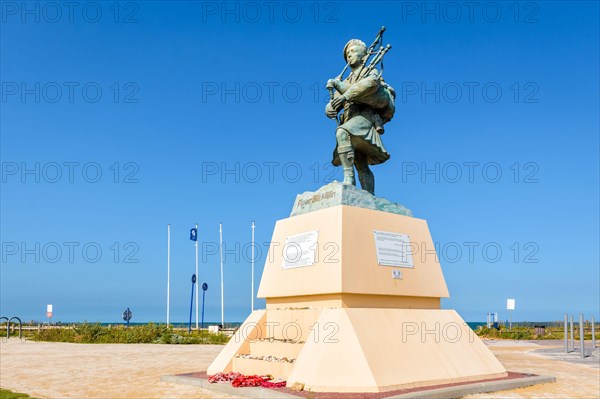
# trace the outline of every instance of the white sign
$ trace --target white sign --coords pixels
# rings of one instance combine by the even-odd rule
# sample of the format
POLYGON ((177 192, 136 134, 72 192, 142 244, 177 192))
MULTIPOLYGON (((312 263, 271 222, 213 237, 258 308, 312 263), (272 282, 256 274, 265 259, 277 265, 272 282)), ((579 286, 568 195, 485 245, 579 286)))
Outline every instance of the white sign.
POLYGON ((515 299, 507 299, 507 310, 515 310, 515 299))
POLYGON ((374 230, 374 236, 377 255, 377 261, 379 265, 384 266, 406 267, 410 268, 414 268, 412 253, 410 245, 410 239, 408 235, 399 233, 389 232, 374 230))
POLYGON ((48 304, 47 307, 47 312, 52 312, 53 310, 53 306, 52 304, 48 304))
POLYGON ((402 271, 398 270, 392 270, 392 275, 393 279, 401 279, 403 278, 402 271))
POLYGON ((283 258, 282 269, 289 269, 314 265, 316 257, 318 236, 319 231, 317 230, 287 237, 285 245, 283 248, 283 258))

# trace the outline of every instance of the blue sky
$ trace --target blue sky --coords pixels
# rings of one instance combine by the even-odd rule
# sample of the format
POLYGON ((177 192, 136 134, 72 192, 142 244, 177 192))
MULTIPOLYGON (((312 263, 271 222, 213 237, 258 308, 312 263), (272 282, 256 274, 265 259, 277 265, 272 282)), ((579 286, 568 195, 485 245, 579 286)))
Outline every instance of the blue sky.
POLYGON ((388 27, 383 40, 393 46, 385 61, 384 77, 397 91, 397 111, 382 139, 393 158, 374 168, 377 194, 412 209, 415 216, 427 220, 438 251, 451 296, 442 306, 455 309, 468 321, 484 320, 487 312, 498 312, 501 319, 507 319, 506 298, 517 299, 513 320, 560 320, 564 312, 599 316, 599 8, 597 2, 480 2, 471 9, 462 2, 244 2, 109 2, 2 2, 1 40, 1 229, 0 314, 44 321, 46 304, 54 304, 54 321, 119 321, 122 310, 130 306, 134 321, 165 321, 167 223, 172 224, 171 320, 185 321, 189 311, 190 278, 194 270, 194 246, 188 238, 189 229, 198 222, 201 247, 199 281, 208 283, 206 320, 220 319, 219 258, 214 249, 219 240, 219 222, 223 222, 225 249, 225 321, 242 321, 250 311, 250 225, 256 221, 256 240, 260 247, 256 276, 257 288, 275 221, 289 216, 295 195, 341 178, 341 171, 330 166, 335 124, 324 116, 325 82, 343 68, 342 47, 354 36, 370 43, 381 25, 388 27))

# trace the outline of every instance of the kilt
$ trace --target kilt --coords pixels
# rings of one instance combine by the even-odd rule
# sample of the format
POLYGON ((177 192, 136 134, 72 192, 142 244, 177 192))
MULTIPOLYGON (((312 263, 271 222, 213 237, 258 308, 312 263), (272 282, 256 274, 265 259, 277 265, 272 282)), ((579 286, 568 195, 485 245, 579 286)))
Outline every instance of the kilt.
MULTIPOLYGON (((382 142, 379 133, 375 130, 374 117, 372 109, 366 109, 361 112, 352 116, 349 120, 337 127, 343 129, 350 134, 352 146, 355 152, 359 152, 363 154, 367 157, 369 165, 374 165, 382 163, 389 159, 390 155, 385 148, 382 142)), ((332 164, 339 167, 341 164, 337 150, 337 142, 333 154, 332 164)))

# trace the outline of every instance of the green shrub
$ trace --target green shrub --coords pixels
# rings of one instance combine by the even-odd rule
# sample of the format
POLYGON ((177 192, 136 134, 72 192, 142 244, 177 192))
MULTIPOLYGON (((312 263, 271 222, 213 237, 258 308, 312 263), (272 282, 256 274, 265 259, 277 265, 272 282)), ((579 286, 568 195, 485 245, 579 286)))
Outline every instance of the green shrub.
POLYGON ((86 323, 70 327, 43 329, 34 334, 33 339, 39 341, 83 343, 146 343, 169 344, 226 344, 230 338, 224 334, 215 334, 204 330, 188 332, 183 330, 174 331, 172 327, 150 323, 146 325, 131 326, 128 328, 122 325, 112 326, 103 326, 98 323, 86 323))

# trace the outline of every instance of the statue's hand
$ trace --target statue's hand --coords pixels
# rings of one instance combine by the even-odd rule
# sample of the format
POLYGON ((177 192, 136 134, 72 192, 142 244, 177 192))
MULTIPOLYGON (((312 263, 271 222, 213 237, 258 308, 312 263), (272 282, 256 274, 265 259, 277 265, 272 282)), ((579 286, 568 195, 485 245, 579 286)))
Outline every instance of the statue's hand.
POLYGON ((340 82, 340 80, 338 79, 329 79, 326 84, 326 88, 329 89, 335 88, 337 89, 340 82))
POLYGON ((339 110, 344 107, 343 106, 346 101, 346 99, 344 95, 340 95, 340 96, 335 97, 330 103, 333 109, 338 110, 339 110))
POLYGON ((338 111, 332 107, 331 108, 331 104, 327 104, 325 112, 326 112, 326 116, 331 119, 335 119, 337 116, 338 111))

